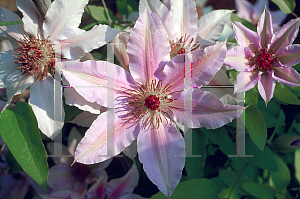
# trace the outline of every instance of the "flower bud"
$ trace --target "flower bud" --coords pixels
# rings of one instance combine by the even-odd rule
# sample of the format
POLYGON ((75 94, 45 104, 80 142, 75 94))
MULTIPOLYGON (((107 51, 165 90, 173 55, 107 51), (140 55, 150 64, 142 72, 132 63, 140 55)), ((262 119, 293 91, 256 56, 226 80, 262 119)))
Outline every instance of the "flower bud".
POLYGON ((295 149, 300 147, 300 136, 292 135, 281 135, 272 142, 272 146, 278 151, 284 153, 288 153, 294 151, 295 149))

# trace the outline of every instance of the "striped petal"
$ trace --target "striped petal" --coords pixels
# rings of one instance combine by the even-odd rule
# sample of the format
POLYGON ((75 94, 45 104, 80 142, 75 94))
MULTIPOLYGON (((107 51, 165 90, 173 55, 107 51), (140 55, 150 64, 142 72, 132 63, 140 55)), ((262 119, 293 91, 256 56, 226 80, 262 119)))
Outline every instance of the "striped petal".
POLYGON ((300 76, 298 72, 294 69, 290 67, 286 67, 280 66, 278 67, 274 67, 274 74, 273 78, 279 82, 286 85, 291 87, 300 86, 300 76))
POLYGON ((273 96, 274 91, 275 87, 275 80, 274 82, 272 75, 273 77, 273 71, 266 71, 261 75, 261 79, 258 82, 258 89, 260 94, 266 103, 266 104, 270 101, 273 96))

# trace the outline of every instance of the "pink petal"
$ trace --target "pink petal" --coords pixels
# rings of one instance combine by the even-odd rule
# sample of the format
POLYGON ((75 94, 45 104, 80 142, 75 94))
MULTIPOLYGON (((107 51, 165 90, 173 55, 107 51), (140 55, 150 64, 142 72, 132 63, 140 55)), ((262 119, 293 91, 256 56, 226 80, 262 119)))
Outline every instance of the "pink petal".
POLYGON ((296 18, 291 20, 287 23, 283 25, 283 26, 279 31, 275 32, 271 41, 271 45, 269 49, 274 49, 275 52, 279 50, 280 48, 285 47, 292 44, 297 35, 298 31, 299 31, 300 19, 300 18, 296 18))
POLYGON ((107 197, 108 199, 112 199, 117 198, 125 194, 132 193, 134 189, 137 185, 138 184, 139 176, 138 171, 135 165, 134 163, 132 167, 122 178, 113 179, 110 181, 109 182, 106 191, 107 197))
POLYGON ((253 72, 245 72, 241 71, 237 76, 235 88, 235 92, 243 92, 248 90, 252 88, 256 85, 257 81, 261 78, 259 73, 253 72))
POLYGON ((53 139, 61 130, 64 124, 64 111, 62 108, 62 118, 55 117, 54 109, 55 105, 55 104, 61 103, 60 107, 62 107, 62 101, 55 101, 54 98, 54 80, 47 77, 46 79, 42 81, 36 82, 30 87, 30 93, 29 104, 30 104, 35 115, 37 120, 39 129, 43 132, 42 133, 49 137, 53 139))
POLYGON ((252 21, 252 16, 254 12, 254 10, 252 4, 245 0, 236 0, 235 3, 237 11, 237 14, 238 16, 247 20, 250 22, 252 21))
MULTIPOLYGON (((224 61, 224 64, 237 71, 243 71, 247 70, 248 66, 245 64, 249 62, 247 58, 246 60, 245 52, 246 53, 244 49, 250 49, 246 47, 245 48, 241 46, 235 46, 227 51, 226 57, 224 61)), ((249 50, 251 53, 251 54, 253 53, 249 50)))
POLYGON ((236 105, 232 105, 224 104, 215 96, 209 92, 205 91, 204 92, 199 89, 190 89, 176 95, 178 99, 173 101, 171 105, 171 109, 174 114, 174 119, 181 124, 183 124, 191 128, 199 128, 204 127, 208 129, 213 129, 218 128, 230 122, 234 119, 239 117, 243 112, 244 108, 236 105), (183 106, 184 102, 185 94, 192 97, 191 105, 185 107, 183 106), (190 121, 187 121, 187 114, 191 113, 190 121))
POLYGON ((290 67, 287 67, 280 66, 276 67, 273 67, 274 73, 274 74, 273 78, 279 82, 286 85, 291 87, 300 86, 300 76, 298 72, 294 69, 290 67))
POLYGON ((249 49, 253 52, 255 52, 253 51, 261 48, 260 43, 260 36, 255 32, 247 28, 239 22, 232 22, 233 28, 234 28, 235 36, 237 41, 241 46, 251 48, 249 49))
POLYGON ((128 89, 132 89, 132 87, 135 83, 130 73, 129 73, 122 68, 118 66, 108 62, 102 61, 97 61, 89 60, 91 61, 82 62, 66 66, 63 70, 63 75, 73 88, 86 100, 92 103, 96 102, 100 105, 108 107, 107 100, 107 92, 114 92, 114 100, 115 104, 112 108, 119 106, 117 101, 115 99, 122 96, 124 91, 128 89))
MULTIPOLYGON (((93 122, 99 115, 100 114, 94 114, 87 111, 86 111, 84 112, 83 112, 79 114, 69 123, 73 123, 83 127, 87 127, 89 128, 93 122)), ((99 112, 101 112, 101 113, 105 111, 105 110, 99 112)), ((106 109, 104 106, 103 109, 105 108, 106 109)))
POLYGON ((117 34, 117 35, 112 41, 110 45, 114 48, 114 52, 117 58, 121 65, 125 70, 129 72, 129 57, 126 51, 127 50, 127 46, 129 38, 129 34, 124 32, 121 32, 117 34))
POLYGON ((273 96, 274 91, 275 87, 275 80, 274 82, 272 75, 273 77, 273 71, 267 71, 262 73, 261 78, 258 82, 258 89, 260 94, 266 103, 266 104, 270 101, 273 96))
POLYGON ((0 198, 7 199, 23 199, 25 196, 27 192, 30 185, 27 179, 25 178, 20 174, 10 174, 4 175, 6 174, 1 174, 1 187, 0 198))
POLYGON ((184 140, 181 135, 176 129, 174 124, 168 125, 164 119, 163 122, 158 129, 154 128, 147 129, 145 130, 141 130, 137 140, 138 147, 139 161, 143 164, 143 168, 146 173, 148 177, 159 189, 162 193, 168 197, 171 196, 175 188, 179 183, 184 165, 185 159, 185 145, 184 140))
POLYGON ((300 45, 298 44, 294 44, 281 49, 281 50, 276 53, 276 56, 278 56, 278 59, 282 65, 290 67, 300 62, 300 45))
MULTIPOLYGON (((24 31, 23 26, 21 23, 20 25, 16 25, 0 26, 0 39, 8 39, 12 42, 16 41, 14 40, 20 40, 18 39, 23 38, 23 35, 27 35, 28 34, 24 31)), ((0 6, 0 13, 1 19, 0 17, 0 22, 21 21, 20 17, 16 14, 0 6)))
POLYGON ((157 15, 158 18, 160 19, 164 26, 169 36, 170 40, 174 40, 176 37, 180 37, 180 27, 178 26, 174 26, 174 23, 176 23, 175 19, 172 17, 171 17, 169 9, 160 1, 158 0, 140 0, 139 5, 139 15, 141 16, 144 10, 147 8, 157 15))
POLYGON ((144 199, 144 198, 136 194, 130 193, 128 194, 122 195, 122 196, 118 198, 120 199, 144 199))
POLYGON ((32 0, 17 0, 16 2, 19 10, 22 12, 23 16, 22 20, 24 24, 24 30, 29 33, 34 34, 32 35, 36 36, 39 34, 37 33, 41 34, 43 33, 42 28, 43 21, 43 17, 38 10, 32 0))
POLYGON ((91 30, 86 31, 79 29, 72 34, 68 39, 62 41, 70 44, 63 45, 62 52, 63 56, 66 58, 73 59, 77 59, 81 58, 84 54, 102 46, 111 41, 117 34, 117 33, 121 31, 115 28, 112 28, 106 25, 96 25, 98 26, 94 26, 91 30))
POLYGON ((0 52, 5 51, 13 50, 14 49, 11 42, 7 39, 2 39, 4 40, 0 40, 0 52))
POLYGON ((46 38, 50 35, 50 40, 55 42, 60 41, 66 39, 72 35, 77 28, 81 22, 81 18, 84 11, 84 8, 88 2, 88 0, 75 0, 77 1, 69 0, 55 0, 51 5, 46 14, 44 24, 43 23, 44 37, 46 38))
POLYGON ((86 192, 87 197, 92 199, 95 198, 100 199, 104 199, 105 197, 106 190, 107 184, 107 180, 108 178, 106 172, 104 171, 100 177, 97 181, 97 182, 92 185, 89 189, 87 193, 86 192))
POLYGON ((232 10, 216 10, 207 14, 200 18, 200 20, 198 22, 198 37, 200 37, 200 38, 208 41, 212 41, 212 42, 219 38, 221 34, 226 23, 230 20, 230 15, 231 17, 232 10))
POLYGON ((133 124, 128 122, 124 119, 124 115, 116 110, 114 116, 106 114, 109 112, 105 112, 99 115, 85 134, 83 138, 76 148, 75 157, 75 161, 86 164, 92 164, 104 161, 118 154, 131 144, 131 143, 137 136, 140 130, 140 126, 137 122, 133 124), (110 126, 109 133, 114 132, 114 135, 108 135, 107 128, 107 120, 113 121, 111 120, 114 119, 114 126, 110 126), (112 142, 107 148, 107 136, 114 136, 114 145, 112 142))
POLYGON ((70 154, 74 157, 75 157, 75 150, 78 144, 82 138, 82 137, 80 133, 76 127, 74 125, 70 131, 70 133, 68 137, 68 149, 67 149, 70 154))
POLYGON ((75 184, 76 180, 71 171, 71 167, 70 165, 66 165, 60 164, 62 165, 56 165, 50 168, 49 171, 48 181, 47 182, 50 187, 55 189, 56 191, 65 189, 69 189, 73 188, 74 184, 75 184))
POLYGON ((271 41, 273 34, 272 19, 271 15, 269 11, 265 9, 260 18, 258 22, 257 29, 257 31, 261 38, 261 44, 262 48, 266 48, 271 41))
POLYGON ((182 36, 191 36, 191 38, 195 38, 197 33, 197 28, 198 30, 197 24, 198 18, 197 20, 198 15, 196 9, 196 5, 194 0, 187 0, 183 1, 171 1, 171 8, 170 13, 171 15, 174 19, 175 24, 168 24, 168 26, 176 29, 175 27, 180 27, 180 34, 176 37, 177 41, 182 36))
POLYGON ((156 78, 154 73, 159 67, 164 66, 166 62, 170 60, 170 48, 169 39, 167 34, 161 22, 157 16, 146 8, 142 15, 140 16, 131 32, 128 44, 127 51, 129 58, 129 68, 132 75, 135 80, 140 83, 144 85, 147 81, 151 81, 150 82, 156 78))

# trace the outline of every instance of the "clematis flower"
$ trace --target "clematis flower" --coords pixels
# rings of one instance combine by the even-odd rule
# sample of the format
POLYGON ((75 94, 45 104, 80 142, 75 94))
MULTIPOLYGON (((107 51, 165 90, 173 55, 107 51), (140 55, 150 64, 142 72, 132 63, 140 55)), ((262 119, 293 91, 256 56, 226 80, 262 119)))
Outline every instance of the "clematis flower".
POLYGON ((63 75, 74 89, 88 101, 108 107, 108 111, 100 114, 87 131, 85 135, 76 148, 75 161, 86 164, 92 164, 103 161, 120 153, 136 139, 139 158, 148 177, 167 197, 171 195, 180 180, 185 158, 184 147, 185 149, 184 139, 175 127, 174 120, 191 128, 205 127, 211 129, 217 128, 231 121, 242 114, 244 108, 234 105, 223 105, 219 99, 210 93, 191 88, 185 90, 184 79, 185 63, 184 59, 189 59, 193 67, 193 74, 192 81, 199 85, 206 85, 221 67, 226 53, 226 46, 224 42, 213 45, 203 49, 197 49, 186 55, 179 55, 170 60, 170 47, 168 34, 160 20, 156 15, 146 8, 137 21, 130 35, 127 47, 129 58, 129 67, 130 73, 119 66, 103 61, 88 61, 69 65, 62 69, 63 75), (185 95, 192 100, 190 107, 184 108, 185 95), (186 114, 191 114, 191 121, 185 121, 186 114), (107 137, 113 137, 112 144, 107 143, 107 137), (113 120, 113 125, 105 125, 113 120), (114 71, 112 75, 108 70, 114 71), (111 94, 113 98, 109 99, 111 94))
MULTIPOLYGON (((259 19, 265 8, 268 10, 270 10, 269 7, 269 1, 267 0, 259 0, 253 5, 249 2, 246 0, 235 0, 235 3, 237 11, 237 15, 242 18, 243 18, 257 26, 258 24, 259 19)), ((280 10, 277 11, 270 11, 269 11, 272 17, 272 24, 274 31, 278 31, 280 28, 281 23, 282 23, 286 16, 287 15, 280 10)))
POLYGON ((275 80, 288 86, 300 86, 300 74, 290 66, 292 66, 300 62, 300 45, 296 44, 292 45, 293 42, 299 30, 300 19, 299 18, 291 20, 278 31, 273 34, 272 19, 271 14, 265 9, 259 20, 257 28, 257 33, 250 30, 238 22, 234 22, 233 24, 236 40, 240 46, 234 47, 227 51, 227 55, 224 63, 233 69, 240 71, 236 79, 235 92, 243 92, 253 88, 258 81, 258 89, 260 94, 266 103, 267 104, 273 96, 275 85, 275 80))
MULTIPOLYGON (((52 137, 58 133, 63 125, 63 121, 55 121, 54 114, 54 80, 53 78, 55 66, 55 50, 52 44, 59 43, 69 43, 69 45, 64 45, 62 49, 62 54, 64 58, 76 60, 82 57, 86 53, 105 44, 115 37, 119 30, 103 25, 94 26, 91 30, 85 31, 78 28, 81 21, 81 17, 88 0, 80 0, 76 1, 66 0, 56 0, 52 3, 45 16, 45 21, 34 4, 31 0, 17 0, 16 3, 23 16, 22 20, 24 25, 18 25, 0 26, 0 39, 8 39, 16 50, 10 50, 0 53, 0 59, 1 63, 0 70, 0 88, 6 88, 7 101, 6 106, 8 106, 14 96, 20 93, 30 86, 30 95, 29 102, 36 116, 38 122, 38 126, 46 136, 52 137)), ((9 11, 4 8, 0 7, 1 22, 17 21, 21 20, 17 15, 9 11)))

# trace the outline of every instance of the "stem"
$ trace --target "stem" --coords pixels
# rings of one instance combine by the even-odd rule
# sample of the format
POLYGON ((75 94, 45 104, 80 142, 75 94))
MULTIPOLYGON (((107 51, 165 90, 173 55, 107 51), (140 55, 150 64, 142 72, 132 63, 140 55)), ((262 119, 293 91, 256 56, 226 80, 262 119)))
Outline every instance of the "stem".
POLYGON ((51 5, 51 0, 32 0, 33 2, 36 6, 39 11, 43 17, 46 15, 48 9, 51 5))
POLYGON ((1 154, 4 149, 4 148, 6 145, 6 144, 5 142, 1 148, 0 153, 1 154))
POLYGON ((248 163, 246 163, 246 164, 243 168, 239 175, 232 188, 227 198, 228 199, 229 199, 234 189, 237 184, 237 183, 241 177, 243 173, 248 165, 248 163))
POLYGON ((107 8, 104 0, 102 0, 103 5, 106 13, 107 14, 107 18, 109 22, 109 26, 111 26, 112 22, 112 21, 109 15, 108 10, 107 8))
POLYGON ((284 194, 279 191, 276 192, 279 193, 279 194, 285 196, 283 197, 290 199, 294 199, 284 194))
POLYGON ((291 14, 297 18, 298 18, 297 14, 293 12, 291 14))

